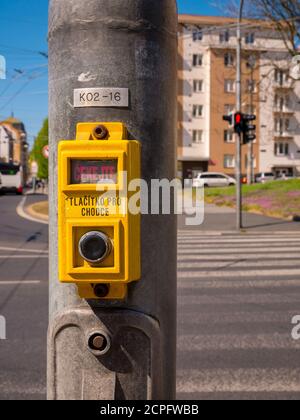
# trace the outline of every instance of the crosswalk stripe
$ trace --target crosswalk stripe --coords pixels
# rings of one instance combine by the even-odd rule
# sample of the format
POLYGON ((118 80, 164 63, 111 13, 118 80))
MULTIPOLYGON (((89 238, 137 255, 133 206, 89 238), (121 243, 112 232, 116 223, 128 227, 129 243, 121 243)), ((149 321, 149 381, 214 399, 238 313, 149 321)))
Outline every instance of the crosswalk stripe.
POLYGON ((287 245, 286 243, 282 244, 267 244, 263 246, 260 244, 255 243, 251 244, 246 244, 242 243, 238 244, 208 244, 200 243, 198 244, 178 244, 178 249, 181 250, 189 249, 193 250, 197 249, 201 250, 216 250, 216 246, 218 250, 227 249, 237 249, 236 246, 239 249, 268 249, 276 251, 283 249, 291 249, 298 250, 300 255, 300 245, 294 244, 287 245))
POLYGON ((300 288, 300 279, 273 279, 265 279, 247 280, 249 279, 235 280, 231 281, 225 277, 222 279, 215 280, 207 276, 206 278, 201 280, 201 282, 194 278, 185 278, 183 282, 182 279, 178 278, 178 287, 179 291, 184 290, 195 290, 195 292, 200 291, 206 289, 218 289, 222 290, 229 289, 255 289, 269 289, 267 290, 291 287, 300 288))
MULTIPOLYGON (((247 332, 250 327, 253 331, 256 327, 256 324, 262 324, 265 328, 271 326, 277 331, 278 327, 278 324, 282 325, 291 325, 291 321, 294 315, 294 311, 288 311, 284 313, 276 311, 248 312, 239 310, 241 311, 229 312, 215 312, 213 316, 213 328, 220 328, 225 335, 226 329, 226 325, 230 324, 242 329, 243 324, 247 328, 247 332)), ((211 312, 196 312, 194 311, 189 318, 189 322, 187 322, 179 316, 178 322, 179 328, 193 326, 198 334, 208 325, 212 323, 212 316, 211 312)), ((184 328, 183 336, 185 336, 187 328, 184 328)), ((184 312, 188 315, 189 315, 189 312, 184 312)), ((197 334, 193 337, 197 338, 197 334)))
POLYGON ((239 349, 243 350, 256 349, 270 349, 274 348, 281 349, 300 349, 300 343, 294 340, 292 340, 288 334, 209 334, 197 335, 199 336, 189 335, 181 335, 178 339, 178 347, 180 351, 195 351, 214 350, 216 347, 220 350, 228 350, 239 349))
POLYGON ((208 270, 212 268, 221 268, 225 269, 229 267, 232 268, 246 268, 251 269, 254 267, 262 267, 260 268, 269 267, 291 267, 300 266, 300 260, 285 260, 271 259, 273 260, 265 261, 261 260, 261 261, 252 260, 244 261, 240 261, 234 260, 230 262, 219 261, 201 262, 179 262, 177 265, 178 269, 204 269, 208 270))
MULTIPOLYGON (((227 244, 244 243, 248 244, 266 243, 274 244, 274 240, 265 238, 257 240, 258 239, 248 239, 244 240, 238 239, 231 239, 227 240, 227 239, 218 240, 210 239, 212 240, 194 239, 190 239, 186 238, 188 239, 179 239, 178 242, 180 245, 189 244, 189 243, 194 244, 202 244, 202 243, 206 245, 210 244, 214 245, 219 244, 227 244)), ((299 244, 300 246, 300 237, 298 240, 293 238, 284 238, 286 239, 281 238, 281 241, 285 243, 294 244, 299 244)))
MULTIPOLYGON (((193 255, 186 253, 178 254, 178 261, 230 261, 234 262, 234 261, 243 259, 244 260, 262 260, 260 261, 274 260, 274 258, 279 257, 269 253, 261 253, 257 254, 253 253, 251 254, 247 253, 243 254, 238 254, 220 255, 212 254, 210 255, 199 252, 198 254, 194 253, 193 255)), ((294 259, 299 260, 299 253, 288 253, 284 255, 281 252, 280 255, 281 260, 285 260, 294 259)))
POLYGON ((178 241, 178 292, 179 328, 178 348, 179 352, 177 386, 178 393, 185 395, 206 395, 213 398, 222 393, 228 396, 240 393, 256 397, 266 394, 272 395, 284 393, 289 395, 300 393, 300 370, 297 364, 297 358, 300 353, 300 341, 293 340, 291 333, 293 329, 292 319, 300 312, 300 232, 293 235, 280 234, 248 235, 206 235, 186 232, 180 235, 178 241), (190 362, 184 361, 186 356, 190 362))
MULTIPOLYGON (((218 255, 223 253, 227 254, 244 252, 245 254, 245 251, 250 250, 248 247, 244 247, 234 248, 227 247, 223 249, 223 248, 218 247, 209 249, 205 249, 205 247, 198 249, 195 247, 181 248, 180 246, 179 250, 179 254, 193 254, 193 253, 201 251, 202 255, 205 254, 213 254, 218 255)), ((299 247, 279 247, 281 248, 276 248, 276 252, 273 251, 272 254, 276 254, 294 252, 299 252, 299 258, 300 256, 300 251, 299 247)), ((265 247, 256 247, 255 250, 256 252, 261 252, 272 251, 272 250, 265 247)), ((255 251, 252 249, 251 248, 251 252, 255 251)))
POLYGON ((300 269, 290 269, 286 270, 282 269, 276 270, 264 270, 242 271, 228 271, 230 270, 222 271, 197 271, 189 272, 191 271, 181 272, 178 273, 178 278, 182 279, 189 278, 205 278, 209 277, 216 278, 235 278, 258 277, 270 277, 268 276, 278 277, 300 275, 300 269))
MULTIPOLYGON (((228 294, 224 293, 219 295, 214 295, 213 300, 213 304, 218 306, 226 304, 228 302, 234 302, 235 305, 240 304, 257 304, 266 305, 272 303, 272 304, 295 303, 300 303, 298 294, 293 294, 281 296, 281 292, 273 293, 267 293, 263 291, 259 294, 238 293, 232 295, 228 289, 228 294)), ((212 298, 211 294, 200 293, 196 295, 186 295, 180 296, 179 300, 179 304, 183 306, 186 305, 205 305, 210 304, 212 298)))
POLYGON ((183 393, 195 393, 199 392, 204 393, 231 392, 243 392, 260 393, 265 392, 269 393, 290 392, 300 392, 300 369, 277 368, 263 369, 253 369, 249 368, 233 369, 203 369, 199 370, 193 369, 179 369, 177 381, 177 391, 183 393))

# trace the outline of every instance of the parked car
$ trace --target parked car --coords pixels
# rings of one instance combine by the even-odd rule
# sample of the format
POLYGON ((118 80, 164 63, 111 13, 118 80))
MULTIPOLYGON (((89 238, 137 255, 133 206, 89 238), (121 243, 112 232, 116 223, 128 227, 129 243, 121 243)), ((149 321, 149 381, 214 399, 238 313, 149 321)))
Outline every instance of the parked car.
POLYGON ((236 185, 236 181, 234 178, 230 177, 227 175, 219 173, 200 173, 193 181, 193 187, 195 188, 206 187, 226 187, 236 185))
POLYGON ((258 183, 262 184, 267 182, 274 181, 275 179, 275 175, 271 172, 264 172, 256 175, 255 179, 256 183, 258 183))

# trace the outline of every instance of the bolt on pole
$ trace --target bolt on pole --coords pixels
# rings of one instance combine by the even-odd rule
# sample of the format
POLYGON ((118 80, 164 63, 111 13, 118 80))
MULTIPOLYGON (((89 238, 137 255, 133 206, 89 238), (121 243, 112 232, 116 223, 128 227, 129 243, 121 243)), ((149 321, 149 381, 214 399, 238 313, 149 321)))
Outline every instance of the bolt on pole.
MULTIPOLYGON (((242 49, 241 26, 244 4, 244 0, 240 0, 240 5, 238 22, 237 33, 237 68, 236 91, 236 112, 241 112, 242 104, 242 74, 241 70, 242 56, 242 49)), ((241 147, 242 143, 241 134, 236 134, 236 176, 237 180, 236 193, 236 227, 238 231, 242 228, 242 197, 241 174, 241 147)))
POLYGON ((58 280, 58 182, 57 178, 58 144, 61 140, 75 140, 77 123, 117 122, 125 124, 129 133, 129 140, 140 140, 142 147, 142 177, 149 185, 152 178, 174 180, 176 176, 177 41, 177 9, 175 0, 85 0, 51 0, 49 22, 49 102, 50 158, 50 323, 48 335, 48 400, 173 400, 176 395, 176 319, 177 284, 176 264, 177 215, 142 215, 141 229, 142 269, 141 281, 128 285, 128 298, 123 301, 80 300, 76 285, 60 284, 58 280), (129 88, 129 106, 116 108, 110 107, 74 107, 74 90, 85 88, 129 88))

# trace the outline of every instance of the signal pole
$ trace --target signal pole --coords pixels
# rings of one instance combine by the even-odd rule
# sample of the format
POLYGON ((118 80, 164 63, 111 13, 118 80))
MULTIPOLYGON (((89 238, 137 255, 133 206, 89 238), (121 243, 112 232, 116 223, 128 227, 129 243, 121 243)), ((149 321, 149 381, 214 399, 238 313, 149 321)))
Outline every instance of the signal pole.
MULTIPOLYGON (((236 111, 237 113, 241 112, 242 104, 242 67, 241 69, 242 61, 242 46, 241 27, 243 12, 244 0, 240 0, 240 4, 238 21, 237 34, 237 67, 236 90, 236 111)), ((241 144, 242 142, 241 133, 236 134, 236 176, 237 180, 236 193, 236 227, 239 232, 242 228, 242 197, 241 174, 241 144)))
POLYGON ((177 219, 175 215, 163 216, 142 215, 142 277, 140 282, 130 285, 127 300, 108 302, 79 299, 76 285, 63 285, 58 283, 57 156, 58 141, 75 139, 76 124, 80 122, 123 122, 129 130, 129 139, 138 139, 142 144, 142 178, 150 183, 151 179, 175 179, 176 175, 177 41, 177 9, 175 0, 109 0, 51 0, 49 22, 50 160, 50 320, 48 339, 48 400, 152 400, 174 399, 176 394, 176 261, 177 219), (73 98, 74 88, 129 88, 129 107, 111 108, 92 107, 78 108, 74 106, 73 98))

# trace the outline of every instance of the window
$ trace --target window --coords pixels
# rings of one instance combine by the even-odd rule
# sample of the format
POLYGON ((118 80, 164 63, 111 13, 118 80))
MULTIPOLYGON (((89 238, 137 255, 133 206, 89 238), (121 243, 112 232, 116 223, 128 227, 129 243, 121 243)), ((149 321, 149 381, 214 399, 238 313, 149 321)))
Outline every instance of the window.
POLYGON ((201 54, 194 54, 193 57, 193 66, 196 67, 201 67, 203 64, 203 55, 201 54))
POLYGON ((234 112, 235 108, 235 105, 227 104, 225 104, 224 109, 224 111, 225 115, 229 115, 234 112))
POLYGON ((289 132, 291 128, 290 119, 286 118, 287 119, 281 118, 277 118, 275 121, 275 132, 278 133, 283 134, 284 130, 286 132, 289 132))
POLYGON ((226 53, 224 57, 224 65, 227 67, 233 67, 235 63, 235 58, 233 54, 231 53, 226 53))
POLYGON ((290 144, 281 142, 279 143, 275 143, 275 156, 280 157, 285 156, 289 156, 289 145, 290 144))
POLYGON ((254 44, 255 42, 255 34, 253 33, 247 33, 245 37, 245 43, 248 44, 254 44))
POLYGON ((225 80, 225 92, 228 93, 234 93, 235 91, 235 81, 233 80, 225 80))
POLYGON ((225 31, 221 33, 220 34, 220 43, 228 43, 230 40, 230 34, 228 30, 226 31, 225 31))
POLYGON ((288 132, 290 131, 290 120, 289 119, 285 119, 285 131, 288 132))
POLYGON ((284 83, 289 81, 289 71, 287 70, 275 69, 275 82, 282 86, 284 85, 284 83))
POLYGON ((283 119, 281 118, 277 118, 275 121, 275 132, 277 133, 281 133, 282 135, 283 131, 283 119))
POLYGON ((256 82, 253 80, 247 80, 247 92, 250 93, 255 93, 256 91, 256 82))
POLYGON ((203 115, 203 106, 201 105, 194 105, 193 108, 193 117, 196 118, 201 118, 203 115))
POLYGON ((235 166, 235 156, 233 155, 225 155, 224 158, 224 168, 234 168, 235 166))
POLYGON ((197 29, 199 30, 195 30, 193 33, 193 41, 195 42, 204 40, 203 39, 203 33, 201 29, 197 29))
POLYGON ((203 92, 203 80, 194 80, 193 85, 193 89, 194 93, 198 93, 203 92))
POLYGON ((224 139, 225 143, 233 143, 234 141, 233 130, 225 130, 224 133, 224 139))
POLYGON ((193 144, 198 144, 203 143, 203 131, 201 130, 193 130, 193 144))

